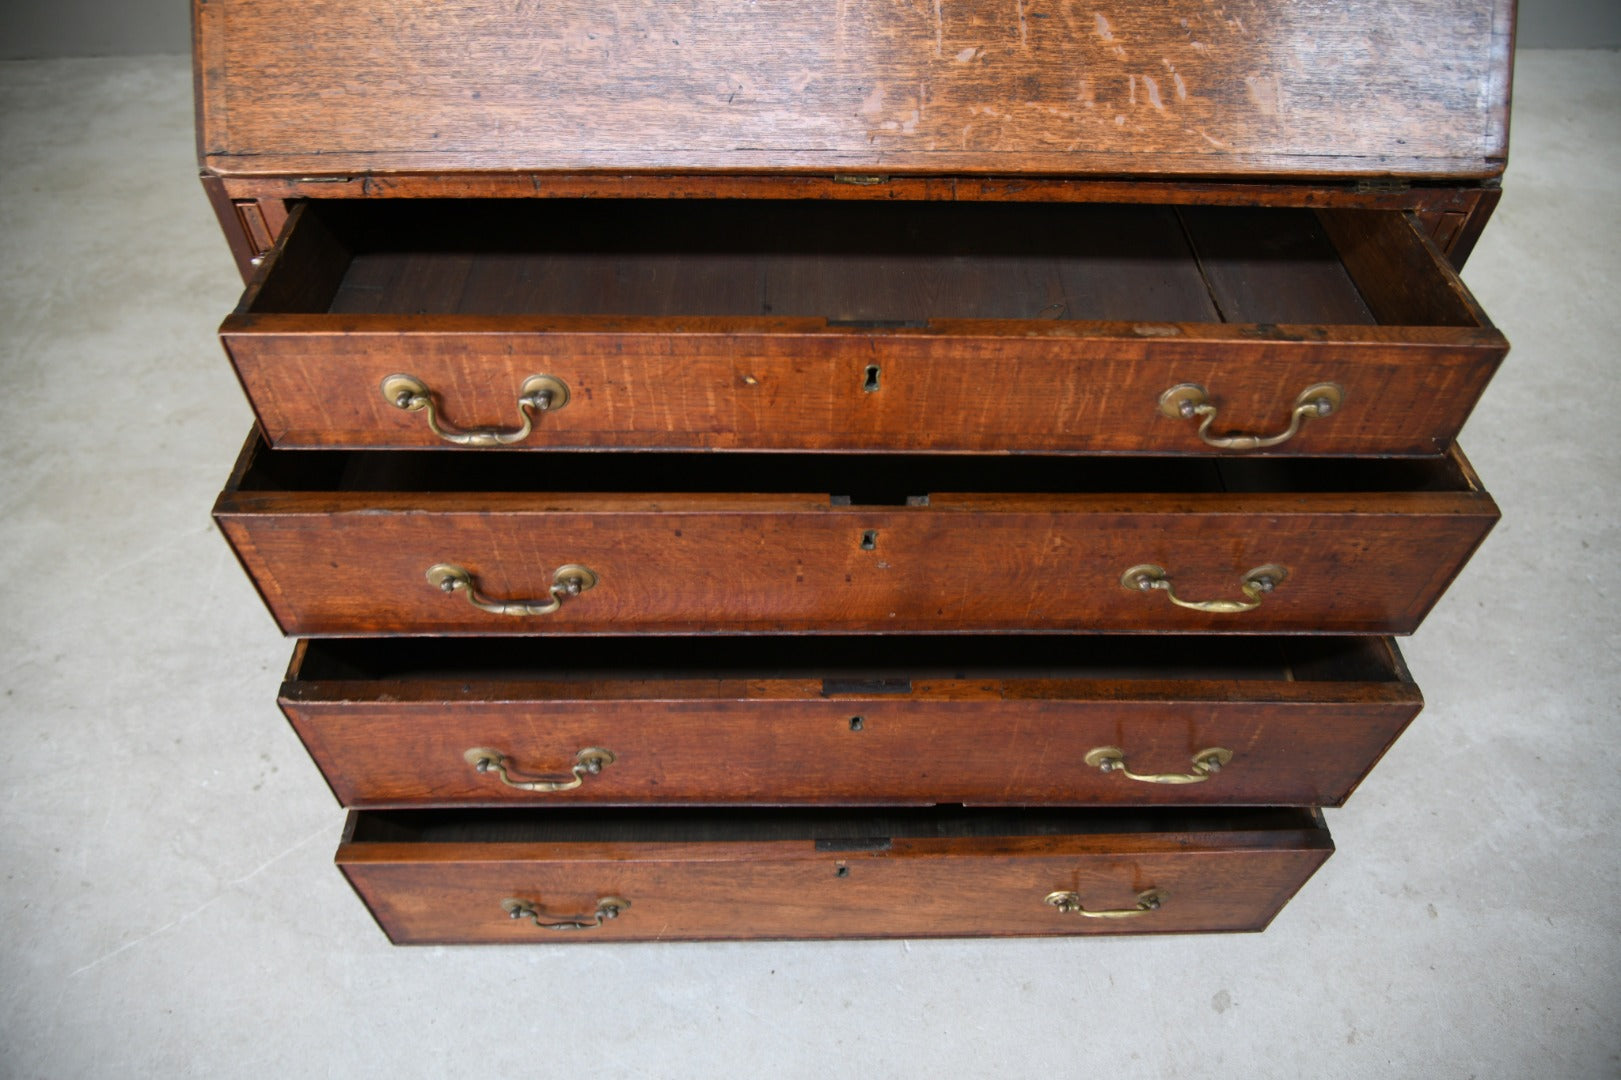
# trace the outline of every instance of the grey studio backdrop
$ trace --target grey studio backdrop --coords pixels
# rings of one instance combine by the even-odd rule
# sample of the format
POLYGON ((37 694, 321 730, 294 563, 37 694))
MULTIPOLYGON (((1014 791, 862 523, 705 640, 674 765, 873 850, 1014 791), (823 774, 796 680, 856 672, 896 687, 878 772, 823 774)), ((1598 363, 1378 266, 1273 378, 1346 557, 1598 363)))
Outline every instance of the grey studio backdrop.
MULTIPOLYGON (((189 51, 189 3, 185 0, 0 0, 0 60, 76 56, 105 56, 184 53, 189 51)), ((1621 3, 1616 0, 1520 0, 1518 42, 1521 48, 1621 48, 1621 3)))

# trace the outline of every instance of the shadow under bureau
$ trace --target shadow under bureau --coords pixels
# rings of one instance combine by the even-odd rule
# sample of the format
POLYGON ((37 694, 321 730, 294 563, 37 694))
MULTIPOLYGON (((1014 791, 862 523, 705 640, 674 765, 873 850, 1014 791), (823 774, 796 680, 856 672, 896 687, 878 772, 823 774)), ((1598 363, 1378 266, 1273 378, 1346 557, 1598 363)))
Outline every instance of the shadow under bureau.
POLYGON ((298 639, 279 704, 349 813, 337 863, 392 941, 407 943, 1145 933, 1263 929, 1333 850, 1319 808, 1342 805, 1423 704, 1391 636, 1414 632, 1497 520, 1498 509, 1454 441, 1508 347, 1457 275, 1500 196, 1513 16, 1508 2, 1199 5, 1067 4, 815 7, 732 2, 464 5, 451 15, 423 0, 350 8, 304 0, 202 0, 194 6, 202 178, 248 286, 220 334, 257 419, 214 514, 281 631, 298 639))

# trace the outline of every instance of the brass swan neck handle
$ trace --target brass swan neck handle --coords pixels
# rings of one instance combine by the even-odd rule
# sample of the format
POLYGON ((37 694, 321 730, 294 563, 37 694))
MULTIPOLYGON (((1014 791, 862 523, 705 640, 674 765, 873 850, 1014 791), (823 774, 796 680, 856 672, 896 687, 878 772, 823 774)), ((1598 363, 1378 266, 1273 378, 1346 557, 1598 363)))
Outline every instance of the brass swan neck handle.
POLYGON ((1120 579, 1121 586, 1127 590, 1144 592, 1159 591, 1164 593, 1173 604, 1186 609, 1214 613, 1232 614, 1250 611, 1260 606, 1265 595, 1271 592, 1288 577, 1288 570, 1279 564, 1266 564, 1251 570, 1241 579, 1240 588, 1246 600, 1220 600, 1190 601, 1177 596, 1168 572, 1161 566, 1154 564, 1140 564, 1125 570, 1120 579))
POLYGON ((529 920, 538 928, 555 931, 577 931, 595 929, 606 921, 614 919, 631 906, 630 900, 616 896, 605 896, 598 899, 592 912, 588 914, 563 916, 550 915, 542 910, 538 904, 518 898, 503 899, 501 907, 512 920, 529 920))
POLYGON ((1191 770, 1186 773, 1136 773, 1127 766, 1124 750, 1114 746, 1102 746, 1090 750, 1084 758, 1085 764, 1099 769, 1104 773, 1121 775, 1132 781, 1154 784, 1181 785, 1205 782, 1231 761, 1234 755, 1231 750, 1220 747, 1203 749, 1193 755, 1191 770))
POLYGON ((600 775, 603 770, 616 761, 616 756, 612 751, 599 747, 587 747, 578 752, 569 778, 525 777, 510 767, 510 758, 499 751, 485 747, 475 747, 464 752, 464 760, 479 774, 493 774, 506 786, 525 791, 542 792, 559 792, 577 789, 583 785, 587 776, 600 775))
POLYGON ((492 600, 480 594, 474 575, 457 564, 437 563, 427 569, 426 576, 429 583, 446 593, 462 592, 472 606, 489 613, 510 616, 541 616, 556 613, 566 600, 574 598, 596 586, 599 581, 598 575, 589 568, 578 564, 565 564, 556 570, 546 600, 492 600))
POLYGON ((569 387, 562 379, 546 374, 528 376, 521 384, 516 398, 522 424, 514 429, 478 428, 458 430, 447 429, 441 421, 437 395, 420 379, 410 374, 393 374, 381 382, 382 397, 395 407, 407 412, 422 412, 431 432, 443 441, 457 446, 484 447, 507 446, 522 442, 533 433, 535 414, 562 409, 568 402, 570 397, 569 387))
POLYGON ((1284 443, 1297 436, 1305 420, 1330 416, 1342 407, 1345 395, 1343 388, 1335 383, 1322 382, 1309 386, 1296 397, 1287 428, 1276 435, 1266 436, 1239 434, 1222 436, 1212 435, 1210 429, 1217 416, 1217 407, 1212 404, 1204 387, 1191 383, 1178 384, 1166 390, 1159 399, 1159 409, 1163 415, 1176 419, 1203 418, 1196 432, 1204 443, 1214 448, 1245 451, 1268 448, 1284 443))
POLYGON ((1136 907, 1121 909, 1086 909, 1078 892, 1072 891, 1057 891, 1050 893, 1044 898, 1044 902, 1065 914, 1073 914, 1088 918, 1105 919, 1120 919, 1141 917, 1159 909, 1168 898, 1168 894, 1159 889, 1150 889, 1138 894, 1136 907))

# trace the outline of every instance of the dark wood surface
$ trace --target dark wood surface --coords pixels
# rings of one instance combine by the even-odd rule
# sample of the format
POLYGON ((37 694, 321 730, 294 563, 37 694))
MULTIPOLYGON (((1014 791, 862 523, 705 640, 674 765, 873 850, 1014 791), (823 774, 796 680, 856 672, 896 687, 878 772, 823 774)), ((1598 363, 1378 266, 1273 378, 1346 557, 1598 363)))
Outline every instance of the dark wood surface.
POLYGON ((998 458, 658 455, 495 455, 474 474, 459 453, 256 452, 250 445, 239 473, 217 503, 216 517, 286 633, 302 635, 788 632, 1090 631, 1407 633, 1414 629, 1496 520, 1497 509, 1460 456, 1412 462, 998 458), (465 566, 487 596, 500 600, 544 598, 556 567, 582 562, 601 576, 601 583, 552 615, 522 618, 485 613, 427 583, 426 568, 444 561, 465 566), (1122 589, 1121 573, 1142 562, 1164 566, 1184 599, 1237 600, 1243 574, 1266 563, 1282 563, 1291 576, 1253 612, 1215 614, 1174 607, 1166 595, 1122 589))
MULTIPOLYGON (((355 229, 357 252, 328 308, 336 314, 778 315, 897 322, 937 318, 1203 321, 1216 318, 1174 207, 864 201, 835 203, 765 200, 530 200, 487 203, 368 201, 311 205, 310 216, 328 214, 355 229)), ((1230 215, 1270 216, 1274 229, 1302 235, 1296 262, 1334 265, 1333 250, 1305 212, 1227 210, 1230 215)), ((1248 321, 1298 322, 1317 308, 1308 301, 1304 311, 1248 321)), ((255 311, 305 310, 266 303, 261 296, 255 311)), ((1293 294, 1281 289, 1276 304, 1285 305, 1293 294)), ((1341 272, 1341 294, 1355 295, 1341 272)))
POLYGON ((1340 175, 1490 176, 1500 171, 1505 148, 1513 6, 1510 0, 1274 4, 1262 0, 1144 5, 1114 0, 1086 5, 1050 0, 899 5, 607 0, 586 6, 543 0, 515 5, 481 0, 458 7, 454 18, 427 0, 395 0, 385 7, 306 0, 196 0, 199 153, 205 168, 231 175, 605 169, 1185 176, 1340 175))
POLYGON ((279 702, 341 803, 349 807, 745 804, 1210 805, 1339 805, 1422 705, 1389 639, 1247 640, 1069 638, 886 639, 743 639, 718 650, 711 639, 589 639, 581 641, 318 641, 301 644, 279 702), (494 748, 523 776, 568 780, 580 749, 606 746, 617 761, 572 791, 522 791, 468 765, 467 750, 494 748), (1089 750, 1118 745, 1134 772, 1188 774, 1195 753, 1218 746, 1235 752, 1234 760, 1202 784, 1143 783, 1084 764, 1089 750))
POLYGON ((1382 238, 1377 250, 1348 240, 1349 266, 1309 210, 1181 207, 895 204, 528 202, 465 208, 443 203, 335 203, 305 207, 221 333, 267 433, 277 447, 442 445, 420 415, 400 412, 381 397, 381 380, 401 370, 425 380, 453 426, 516 427, 518 386, 532 373, 559 375, 574 392, 568 407, 544 416, 521 446, 1206 453, 1194 423, 1160 415, 1158 395, 1182 381, 1204 384, 1219 410, 1217 433, 1282 431, 1299 392, 1317 381, 1345 387, 1344 407, 1271 452, 1283 454, 1434 454, 1449 445, 1507 349, 1440 255, 1399 214, 1339 212, 1382 238), (1362 293, 1383 301, 1395 276, 1411 279, 1405 303, 1382 305, 1386 325, 1376 326, 1362 293))
MULTIPOLYGON (((867 825, 867 837, 817 844, 814 821, 800 840, 746 837, 636 842, 634 818, 621 828, 629 838, 578 843, 364 838, 371 823, 365 810, 354 814, 336 862, 396 944, 456 942, 694 941, 740 937, 945 937, 1224 931, 1259 931, 1333 851, 1328 832, 1311 812, 1233 811, 1214 819, 1073 819, 1006 830, 968 827, 965 835, 884 836, 885 821, 867 825), (503 898, 521 898, 556 916, 587 914, 607 894, 632 902, 622 915, 589 931, 549 932, 505 915, 503 898), (1130 908, 1145 889, 1163 890, 1164 904, 1137 919, 1093 919, 1063 913, 1043 901, 1051 891, 1074 890, 1088 908, 1130 908), (1111 820, 1128 829, 1109 833, 1111 820)), ((654 811, 643 817, 649 830, 680 835, 683 811, 654 811)), ((840 822, 840 834, 863 830, 860 822, 840 822)), ((463 813, 460 836, 474 830, 463 813)))
POLYGON ((711 816, 667 809, 617 817, 609 827, 596 811, 579 841, 568 840, 568 826, 552 825, 547 840, 500 840, 524 832, 522 822, 481 819, 465 811, 449 816, 450 838, 436 839, 433 820, 389 819, 387 812, 354 812, 336 861, 393 942, 400 943, 529 943, 766 938, 1013 936, 1261 930, 1333 850, 1320 816, 1308 811, 1232 811, 1205 817, 1024 812, 977 815, 940 809, 911 822, 892 811, 868 823, 828 812, 775 826, 768 813, 731 815, 716 828, 711 816), (587 931, 552 932, 506 915, 501 901, 517 897, 559 917, 589 913, 600 898, 612 895, 631 902, 619 917, 587 931), (1132 908, 1141 892, 1153 888, 1165 892, 1161 909, 1130 919, 1091 919, 1058 911, 1043 900, 1051 891, 1074 890, 1091 909, 1132 908), (639 830, 662 838, 637 840, 639 830))

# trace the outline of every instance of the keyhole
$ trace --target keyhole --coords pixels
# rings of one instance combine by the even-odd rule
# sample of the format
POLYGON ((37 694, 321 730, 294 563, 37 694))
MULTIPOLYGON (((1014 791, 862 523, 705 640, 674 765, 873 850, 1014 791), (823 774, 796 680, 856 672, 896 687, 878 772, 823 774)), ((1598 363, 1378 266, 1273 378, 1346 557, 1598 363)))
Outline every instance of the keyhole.
POLYGON ((877 530, 868 530, 863 532, 860 547, 863 550, 874 550, 876 545, 876 541, 878 534, 877 530))
POLYGON ((878 391, 880 387, 879 381, 880 369, 879 365, 868 365, 865 370, 864 392, 870 393, 878 391))
POLYGON ((848 877, 850 872, 848 866, 840 864, 836 868, 836 876, 840 878, 848 877))
POLYGON ((860 716, 853 716, 849 722, 849 729, 853 732, 858 732, 863 730, 864 726, 864 717, 860 716))

